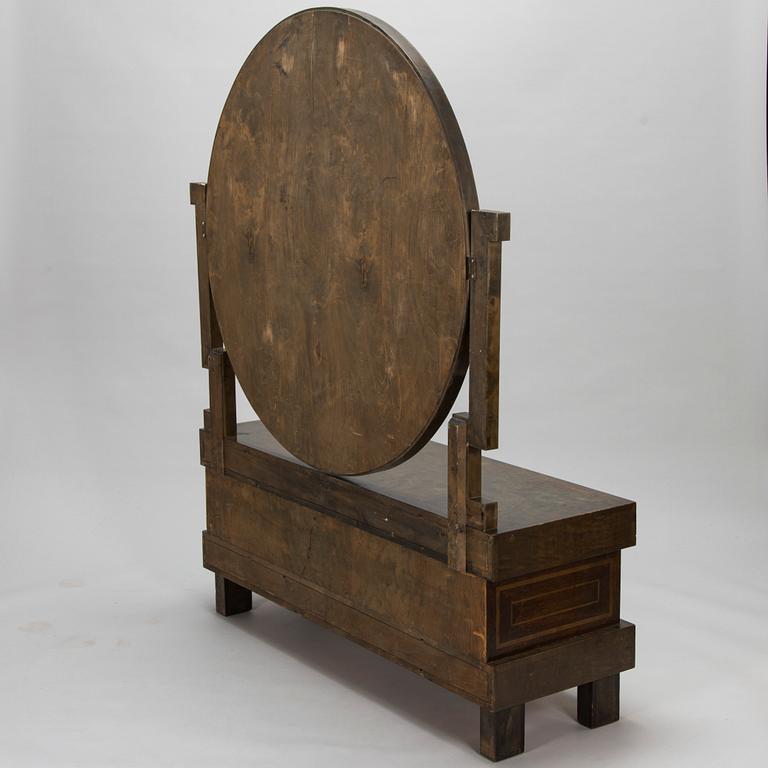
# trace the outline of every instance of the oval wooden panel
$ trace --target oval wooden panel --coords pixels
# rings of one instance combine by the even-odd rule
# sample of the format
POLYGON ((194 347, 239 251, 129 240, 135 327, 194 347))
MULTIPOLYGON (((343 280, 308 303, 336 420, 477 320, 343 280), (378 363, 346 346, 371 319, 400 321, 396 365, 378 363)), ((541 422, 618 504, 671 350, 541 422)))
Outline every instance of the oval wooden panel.
POLYGON ((468 212, 478 205, 468 157, 456 120, 439 84, 417 52, 391 28, 361 13, 317 8, 288 18, 271 30, 248 57, 233 86, 221 116, 212 152, 207 191, 207 246, 213 300, 225 344, 244 393, 267 428, 288 450, 306 463, 335 474, 362 474, 398 464, 422 447, 447 415, 467 368, 468 212))

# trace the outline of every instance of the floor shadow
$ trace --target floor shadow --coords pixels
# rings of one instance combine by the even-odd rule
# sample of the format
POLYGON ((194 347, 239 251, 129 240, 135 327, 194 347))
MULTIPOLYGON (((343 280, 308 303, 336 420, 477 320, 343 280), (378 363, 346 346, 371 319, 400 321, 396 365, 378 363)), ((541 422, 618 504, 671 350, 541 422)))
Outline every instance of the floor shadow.
POLYGON ((240 630, 292 657, 349 689, 397 713, 443 739, 465 746, 468 750, 477 751, 479 716, 477 706, 353 642, 292 612, 254 595, 254 606, 252 612, 226 619, 240 630))
MULTIPOLYGON (((461 746, 485 764, 478 752, 479 726, 479 707, 339 635, 255 595, 252 612, 227 619, 233 626, 317 671, 358 694, 376 702, 445 740, 461 746)), ((531 751, 581 728, 576 722, 576 689, 553 695, 526 705, 526 752, 531 751)))

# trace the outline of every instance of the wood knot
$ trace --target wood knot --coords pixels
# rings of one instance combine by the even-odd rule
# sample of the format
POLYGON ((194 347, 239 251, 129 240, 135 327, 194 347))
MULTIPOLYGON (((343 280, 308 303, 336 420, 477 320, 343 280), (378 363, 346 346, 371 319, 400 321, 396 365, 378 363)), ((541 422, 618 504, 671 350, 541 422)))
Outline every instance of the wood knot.
POLYGON ((366 290, 368 286, 368 278, 369 274, 370 266, 365 256, 361 256, 361 257, 357 259, 357 264, 359 268, 361 276, 361 287, 366 290))

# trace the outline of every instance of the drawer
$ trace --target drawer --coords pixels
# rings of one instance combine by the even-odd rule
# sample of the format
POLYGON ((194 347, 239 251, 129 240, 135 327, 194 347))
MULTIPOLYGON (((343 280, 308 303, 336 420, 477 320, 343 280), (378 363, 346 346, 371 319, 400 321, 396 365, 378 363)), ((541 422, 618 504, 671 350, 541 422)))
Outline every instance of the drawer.
POLYGON ((619 593, 620 551, 606 556, 500 583, 488 583, 488 657, 492 658, 613 623, 619 621, 619 593))

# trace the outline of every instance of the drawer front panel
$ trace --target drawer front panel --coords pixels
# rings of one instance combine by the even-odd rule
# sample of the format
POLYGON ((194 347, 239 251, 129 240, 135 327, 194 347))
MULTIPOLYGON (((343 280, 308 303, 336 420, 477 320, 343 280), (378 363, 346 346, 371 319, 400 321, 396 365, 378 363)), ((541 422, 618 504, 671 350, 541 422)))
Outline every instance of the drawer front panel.
POLYGON ((489 586, 488 614, 489 618, 489 657, 495 657, 619 621, 619 586, 620 552, 611 555, 489 586))

